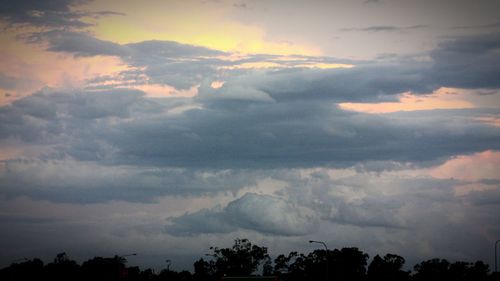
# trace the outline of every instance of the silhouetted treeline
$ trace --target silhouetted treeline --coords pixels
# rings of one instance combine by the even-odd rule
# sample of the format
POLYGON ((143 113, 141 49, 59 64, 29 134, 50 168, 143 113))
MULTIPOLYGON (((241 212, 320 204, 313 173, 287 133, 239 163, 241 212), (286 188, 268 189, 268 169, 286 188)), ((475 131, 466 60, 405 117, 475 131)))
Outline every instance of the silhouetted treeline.
POLYGON ((39 259, 25 260, 13 263, 9 266, 0 270, 0 279, 5 281, 24 280, 124 280, 132 281, 153 280, 175 280, 210 281, 220 280, 225 276, 278 276, 279 280, 286 281, 329 280, 341 281, 346 280, 424 281, 444 280, 467 281, 500 280, 500 276, 490 273, 488 265, 479 260, 473 263, 465 262, 457 262, 451 263, 443 259, 433 259, 421 262, 413 267, 413 272, 403 270, 405 259, 397 254, 376 255, 368 265, 369 255, 354 247, 330 250, 316 250, 307 254, 292 252, 278 256, 272 261, 265 247, 254 245, 247 239, 236 239, 234 245, 230 248, 211 248, 213 253, 194 262, 194 273, 187 271, 178 272, 167 269, 156 272, 151 269, 142 270, 138 267, 126 266, 126 259, 118 256, 110 257, 95 257, 80 264, 70 258, 64 253, 58 254, 51 263, 45 264, 39 259))

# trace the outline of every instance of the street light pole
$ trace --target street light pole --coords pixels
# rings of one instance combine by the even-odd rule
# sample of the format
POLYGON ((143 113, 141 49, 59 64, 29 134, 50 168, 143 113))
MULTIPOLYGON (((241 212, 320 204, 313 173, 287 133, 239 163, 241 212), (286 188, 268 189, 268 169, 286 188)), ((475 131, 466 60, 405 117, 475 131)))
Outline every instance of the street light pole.
POLYGON ((135 256, 138 254, 136 253, 130 253, 132 254, 128 254, 120 256, 118 257, 120 258, 124 258, 130 256, 135 256))
POLYGON ((309 243, 316 243, 321 244, 325 247, 326 253, 326 281, 330 280, 329 279, 328 272, 329 274, 329 251, 327 246, 326 243, 325 243, 321 241, 310 240, 309 243))
POLYGON ((126 270, 126 269, 125 265, 126 261, 125 257, 131 256, 135 256, 138 254, 136 253, 129 253, 131 254, 127 254, 119 256, 114 256, 118 258, 117 259, 118 265, 117 263, 118 271, 118 275, 117 280, 120 280, 123 274, 128 274, 126 270), (123 264, 124 268, 122 270, 120 267, 121 262, 123 259, 123 264))
POLYGON ((169 268, 171 264, 171 260, 169 259, 166 260, 167 266, 167 271, 171 271, 170 270, 169 268))

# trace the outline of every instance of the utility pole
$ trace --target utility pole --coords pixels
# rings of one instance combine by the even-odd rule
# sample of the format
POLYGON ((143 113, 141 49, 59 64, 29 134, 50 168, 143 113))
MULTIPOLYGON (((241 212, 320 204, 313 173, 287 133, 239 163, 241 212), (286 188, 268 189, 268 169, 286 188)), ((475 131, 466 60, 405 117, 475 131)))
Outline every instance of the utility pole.
POLYGON ((316 243, 321 244, 325 247, 326 253, 326 281, 329 281, 329 251, 327 246, 326 243, 325 243, 321 241, 310 240, 309 243, 316 243))

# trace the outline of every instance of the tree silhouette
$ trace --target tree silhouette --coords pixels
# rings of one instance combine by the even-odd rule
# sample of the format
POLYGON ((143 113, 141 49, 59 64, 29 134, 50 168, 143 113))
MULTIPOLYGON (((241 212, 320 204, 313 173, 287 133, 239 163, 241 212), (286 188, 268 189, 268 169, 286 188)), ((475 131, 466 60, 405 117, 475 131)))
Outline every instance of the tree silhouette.
POLYGON ((57 254, 52 263, 47 264, 45 267, 43 276, 47 279, 54 280, 66 280, 70 279, 75 276, 79 276, 80 271, 80 267, 76 261, 69 259, 65 252, 57 254))
POLYGON ((335 249, 329 256, 330 262, 330 271, 332 275, 332 280, 363 280, 366 272, 366 267, 368 255, 364 253, 355 247, 350 247, 348 248, 343 248, 340 250, 335 249))
POLYGON ((297 252, 293 251, 286 256, 282 254, 277 257, 274 261, 274 274, 280 277, 280 280, 304 280, 307 276, 307 265, 309 262, 308 258, 302 254, 300 254, 297 252))
POLYGON ((194 262, 194 275, 187 271, 173 271, 168 268, 156 273, 151 269, 142 270, 136 266, 126 267, 126 259, 120 256, 108 257, 95 257, 84 262, 81 267, 76 261, 69 259, 65 252, 57 254, 53 261, 45 265, 40 259, 25 260, 21 262, 13 262, 10 266, 0 269, 0 281, 51 280, 63 280, 82 281, 87 280, 110 281, 219 281, 224 275, 248 277, 256 273, 258 268, 262 268, 264 275, 273 275, 278 276, 280 281, 326 280, 326 265, 329 264, 329 280, 341 281, 345 280, 366 281, 382 280, 387 281, 432 281, 436 280, 443 281, 451 280, 456 281, 484 281, 495 280, 497 274, 490 274, 489 266, 482 261, 470 262, 458 261, 451 263, 444 259, 432 259, 424 261, 414 266, 414 273, 402 269, 405 263, 405 258, 394 254, 387 254, 383 257, 376 255, 367 268, 368 255, 354 247, 330 250, 314 250, 306 255, 293 251, 286 255, 282 254, 275 257, 273 266, 266 247, 254 245, 247 239, 236 239, 234 245, 229 248, 212 248, 214 258, 208 261, 201 258, 194 262))
POLYGON ((376 255, 368 267, 368 273, 367 271, 368 280, 385 280, 389 281, 404 280, 409 280, 409 272, 403 271, 402 268, 405 262, 404 258, 400 256, 392 254, 386 254, 383 259, 378 255, 376 255))
POLYGON ((213 256, 215 259, 215 267, 217 275, 224 274, 230 276, 248 276, 255 272, 259 265, 265 265, 270 258, 267 252, 267 248, 254 245, 247 239, 236 239, 234 245, 230 248, 224 248, 210 247, 213 251, 213 256))
POLYGON ((206 280, 208 281, 217 279, 215 278, 216 272, 215 265, 213 261, 209 262, 206 261, 202 258, 201 258, 194 263, 194 274, 193 276, 195 280, 206 280))
POLYGON ((0 270, 0 280, 8 281, 23 280, 41 280, 43 277, 44 263, 39 259, 35 258, 35 259, 30 260, 20 263, 14 263, 8 267, 4 268, 5 269, 0 270))
POLYGON ((82 273, 86 280, 119 280, 123 277, 125 268, 124 259, 117 256, 111 258, 95 257, 87 261, 82 264, 82 273))
POLYGON ((459 261, 452 264, 444 259, 433 259, 424 261, 414 267, 416 273, 414 276, 414 280, 420 281, 421 280, 447 280, 470 281, 480 281, 488 279, 489 267, 481 261, 476 261, 475 263, 461 262, 459 261))
POLYGON ((449 268, 450 264, 447 260, 443 259, 432 259, 430 260, 424 261, 414 266, 416 273, 414 276, 415 280, 429 281, 450 280, 449 268))
POLYGON ((473 264, 470 265, 466 274, 466 280, 476 280, 478 281, 487 280, 489 271, 489 266, 483 262, 481 261, 477 261, 472 265, 473 264))

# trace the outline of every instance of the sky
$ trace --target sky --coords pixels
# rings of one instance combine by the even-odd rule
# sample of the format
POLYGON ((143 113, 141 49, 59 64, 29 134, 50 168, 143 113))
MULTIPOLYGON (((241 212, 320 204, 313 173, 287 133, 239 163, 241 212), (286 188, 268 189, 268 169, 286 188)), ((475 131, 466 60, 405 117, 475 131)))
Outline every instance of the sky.
POLYGON ((355 246, 371 255, 391 253, 405 256, 409 270, 418 262, 435 257, 467 261, 484 260, 493 268, 493 244, 500 236, 500 44, 499 0, 439 0, 265 1, 225 0, 165 1, 59 0, 55 1, 7 0, 0 1, 0 230, 0 268, 19 258, 41 258, 48 262, 60 251, 80 262, 94 257, 138 253, 128 258, 129 265, 164 269, 168 258, 174 270, 193 270, 192 263, 209 252, 209 246, 230 247, 236 238, 247 238, 257 245, 268 247, 271 256, 297 251, 307 253, 317 248, 307 240, 323 240, 330 249, 355 246))

